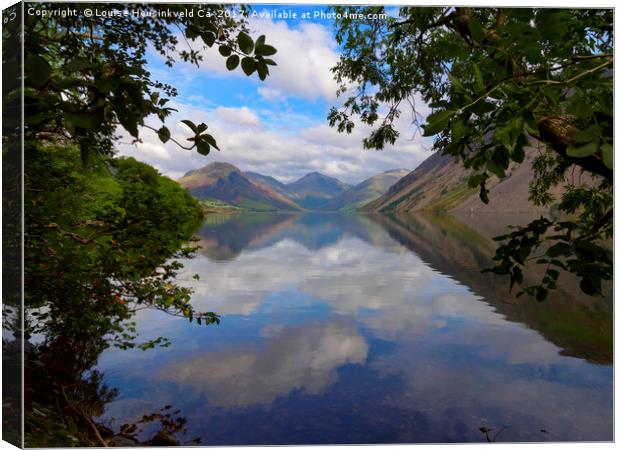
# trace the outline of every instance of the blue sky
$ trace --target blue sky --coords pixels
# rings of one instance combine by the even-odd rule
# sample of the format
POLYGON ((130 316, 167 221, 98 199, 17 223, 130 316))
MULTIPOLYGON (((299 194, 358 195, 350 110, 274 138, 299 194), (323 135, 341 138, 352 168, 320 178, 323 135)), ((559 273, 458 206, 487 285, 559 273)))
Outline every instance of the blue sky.
MULTIPOLYGON (((235 164, 241 169, 271 175, 284 182, 290 182, 311 171, 318 171, 350 183, 356 183, 379 172, 396 168, 414 168, 429 155, 430 142, 414 135, 410 111, 404 111, 397 125, 402 135, 396 145, 382 151, 364 150, 361 141, 371 131, 368 127, 358 126, 351 135, 341 134, 329 127, 326 118, 329 109, 343 100, 336 97, 337 85, 330 70, 338 61, 339 49, 333 35, 333 22, 329 19, 301 19, 302 14, 325 11, 325 5, 308 6, 286 5, 279 6, 255 5, 255 12, 292 11, 298 14, 298 19, 279 20, 268 17, 248 19, 253 38, 265 33, 268 42, 279 50, 273 58, 279 65, 271 68, 270 76, 262 83, 255 74, 247 78, 240 69, 230 73, 224 66, 224 59, 213 49, 202 50, 204 60, 200 68, 180 61, 172 68, 165 66, 163 59, 154 52, 149 55, 149 68, 155 78, 175 86, 179 93, 172 103, 179 111, 166 121, 174 136, 189 136, 188 131, 179 121, 186 118, 208 124, 222 151, 213 153, 206 157, 177 148, 172 142, 163 145, 152 132, 146 129, 141 132, 142 142, 135 145, 127 145, 129 139, 124 139, 119 152, 153 164, 164 174, 174 178, 214 161, 225 161, 235 164)), ((200 40, 191 44, 194 49, 202 48, 200 40)), ((157 119, 148 122, 153 126, 161 126, 157 119)), ((420 112, 425 113, 427 109, 420 103, 420 112)))

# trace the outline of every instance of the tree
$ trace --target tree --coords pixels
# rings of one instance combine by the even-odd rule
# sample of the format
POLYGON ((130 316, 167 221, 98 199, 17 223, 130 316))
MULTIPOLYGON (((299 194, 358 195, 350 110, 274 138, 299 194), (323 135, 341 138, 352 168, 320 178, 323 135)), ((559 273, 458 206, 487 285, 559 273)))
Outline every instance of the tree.
MULTIPOLYGON (((203 61, 201 50, 215 46, 231 71, 240 67, 248 77, 255 73, 264 81, 275 62, 267 57, 277 53, 263 35, 255 40, 249 36, 245 17, 248 7, 233 8, 222 5, 196 5, 189 9, 183 5, 153 4, 115 5, 65 4, 61 15, 57 3, 42 3, 25 7, 25 21, 21 30, 17 6, 6 12, 6 27, 4 31, 3 62, 19 80, 21 56, 20 30, 24 37, 24 73, 23 88, 8 76, 3 88, 5 154, 20 155, 21 132, 24 136, 26 217, 26 256, 37 255, 44 248, 50 248, 49 254, 84 263, 84 270, 113 234, 121 247, 110 249, 111 257, 97 262, 113 264, 109 269, 129 268, 122 274, 109 278, 116 280, 116 286, 131 285, 127 292, 115 292, 114 286, 107 284, 105 296, 122 295, 138 303, 145 302, 163 309, 172 309, 192 319, 194 312, 189 303, 189 294, 182 289, 159 286, 150 272, 158 268, 170 279, 178 266, 164 263, 194 231, 196 220, 189 218, 197 206, 179 194, 177 185, 159 176, 154 169, 140 164, 128 170, 129 162, 111 159, 120 129, 124 129, 138 142, 144 127, 157 133, 161 142, 173 141, 182 148, 206 155, 218 145, 204 123, 196 124, 189 120, 182 121, 194 133, 186 145, 172 137, 164 123, 173 110, 167 103, 178 94, 173 86, 154 80, 147 69, 147 52, 151 49, 161 54, 169 67, 178 59, 197 65, 203 61), (92 217, 82 220, 76 205, 88 204, 88 198, 81 201, 63 190, 67 183, 80 183, 74 167, 56 152, 74 158, 76 147, 81 158, 85 177, 102 181, 106 185, 121 185, 112 191, 108 207, 125 211, 122 219, 106 210, 91 213, 92 217), (139 259, 134 257, 132 263, 121 264, 121 258, 132 259, 131 246, 139 248, 138 253, 151 249, 151 258, 138 267, 139 259), (74 219, 61 221, 56 215, 61 204, 66 213, 76 212, 74 219), (162 127, 152 127, 144 121, 151 116, 159 117, 162 127), (59 192, 76 201, 69 209, 59 192), (24 126, 22 131, 20 110, 22 95, 24 99, 24 126), (114 200, 114 191, 125 191, 125 198, 114 200), (76 248, 66 244, 67 237, 79 244, 76 248), (156 228, 136 230, 136 223, 156 228), (118 172, 115 176, 100 174, 110 170, 118 172), (174 299, 169 302, 154 300, 159 297, 174 299)), ((34 282, 26 284, 26 306, 39 306, 44 298, 50 308, 57 306, 56 315, 65 319, 71 315, 62 313, 67 303, 55 302, 54 292, 61 298, 67 293, 50 290, 30 295, 43 284, 34 282)), ((41 261, 26 266, 27 277, 41 267, 41 275, 50 279, 49 267, 57 262, 41 261)), ((98 313, 110 319, 128 317, 122 307, 98 313)), ((92 291, 89 298, 76 291, 73 299, 77 304, 97 298, 92 291)), ((218 319, 215 314, 198 315, 196 321, 210 323, 218 319)), ((19 174, 20 157, 3 167, 19 174)), ((95 264, 92 273, 81 275, 89 281, 100 271, 107 272, 95 264)), ((85 184, 79 194, 87 197, 95 195, 85 184)))
POLYGON ((404 106, 415 108, 415 95, 419 95, 433 110, 421 127, 425 136, 434 136, 434 150, 452 156, 472 172, 468 185, 479 188, 481 201, 488 202, 487 181, 492 177, 503 178, 509 165, 523 163, 525 146, 539 141, 545 149, 533 162, 534 179, 530 186, 530 200, 537 205, 549 205, 555 200, 549 192, 552 186, 563 184, 567 188, 558 203, 564 219, 541 218, 496 239, 502 243, 495 254, 496 266, 488 270, 511 276, 511 283, 522 283, 522 266, 530 259, 547 266, 546 274, 539 285, 526 287, 522 290, 543 301, 549 289, 555 288, 560 268, 580 276, 582 291, 592 295, 601 295, 601 281, 612 278, 612 261, 609 252, 600 242, 613 236, 613 11, 609 9, 532 9, 528 8, 402 7, 398 18, 359 20, 385 12, 383 7, 337 7, 336 38, 344 51, 333 71, 343 93, 353 85, 353 94, 348 96, 340 108, 332 108, 327 120, 340 131, 350 132, 354 126, 353 117, 373 126, 373 131, 364 141, 365 147, 379 149, 396 141, 398 133, 393 124, 404 106), (594 183, 576 186, 569 183, 567 175, 575 169, 592 175, 594 183))
MULTIPOLYGON (((249 8, 241 6, 236 9, 222 5, 196 5, 190 9, 182 5, 115 5, 65 4, 61 15, 57 3, 42 3, 26 7, 22 31, 17 6, 6 12, 6 26, 3 37, 3 64, 20 79, 21 35, 23 30, 24 72, 23 87, 7 75, 7 83, 3 84, 4 110, 3 141, 10 163, 4 167, 6 173, 19 173, 21 148, 20 144, 23 132, 25 163, 24 171, 26 266, 26 307, 46 305, 50 310, 47 331, 56 323, 69 324, 63 331, 68 338, 72 326, 67 297, 77 305, 91 301, 98 306, 97 295, 150 305, 182 314, 191 320, 196 314, 189 304, 189 292, 168 283, 180 264, 166 262, 195 229, 195 204, 178 193, 178 186, 160 177, 154 169, 141 165, 129 168, 130 162, 112 159, 115 142, 122 127, 138 142, 143 127, 157 133, 162 142, 173 141, 182 148, 206 155, 217 145, 206 124, 183 120, 193 133, 187 145, 176 141, 164 123, 173 110, 168 103, 177 93, 173 86, 154 80, 147 69, 147 51, 151 49, 161 54, 169 67, 178 59, 197 65, 203 60, 201 50, 216 46, 230 71, 240 67, 247 76, 257 73, 262 81, 268 76, 275 48, 267 44, 264 34, 255 40, 249 36, 245 16, 249 8), (100 180, 104 186, 118 185, 110 193, 108 209, 89 212, 92 217, 83 218, 79 205, 89 205, 89 198, 96 195, 61 153, 75 158, 77 148, 82 161, 84 178, 100 180), (46 289, 46 280, 50 282, 50 267, 63 267, 58 279, 70 278, 72 271, 65 268, 80 268, 84 286, 76 288, 71 297, 53 281, 46 289), (151 116, 159 117, 162 127, 152 127, 144 121, 151 116), (103 290, 84 293, 89 280, 103 290), (59 261, 42 260, 42 248, 59 261), (24 100, 24 126, 22 131, 20 114, 22 95, 24 100), (143 262, 129 251, 133 246, 141 257, 152 256, 143 262), (65 191, 66 186, 75 182, 75 190, 65 191), (66 198, 73 198, 76 205, 66 205, 66 198), (117 200, 113 193, 124 192, 124 197, 117 200), (112 214, 113 210, 124 211, 122 217, 112 214), (102 282, 96 281, 99 273, 106 274, 102 282), (41 274, 40 284, 32 277, 41 274), (118 245, 110 245, 110 235, 118 245), (58 216, 60 209, 66 213, 62 218, 58 216), (73 220, 65 215, 75 213, 73 220)), ((106 325, 131 316, 127 309, 112 303, 113 308, 93 312, 93 316, 102 316, 106 325)), ((196 315, 198 322, 210 323, 219 320, 213 312, 196 315)), ((74 314, 77 327, 83 326, 84 315, 74 314)))
MULTIPOLYGON (((218 144, 205 125, 182 120, 193 133, 186 144, 173 137, 165 124, 173 110, 168 103, 178 93, 173 86, 154 80, 147 67, 147 51, 158 51, 170 67, 178 60, 198 65, 204 60, 200 50, 215 46, 231 72, 239 67, 247 75, 264 80, 275 62, 268 58, 277 52, 263 37, 251 38, 244 18, 247 8, 218 5, 151 5, 41 3, 15 6, 4 11, 3 48, 3 174, 3 210, 5 214, 3 248, 12 258, 3 260, 3 279, 13 281, 9 306, 3 309, 5 327, 12 330, 16 340, 2 342, 13 351, 9 362, 13 375, 11 397, 4 403, 5 417, 15 417, 12 427, 19 429, 18 419, 24 412, 26 446, 107 445, 92 417, 98 415, 112 396, 101 383, 101 376, 93 367, 102 351, 109 346, 149 348, 170 343, 163 337, 138 344, 133 316, 142 308, 155 308, 201 324, 220 323, 216 313, 195 311, 190 303, 192 290, 176 284, 175 275, 182 266, 177 259, 193 255, 193 249, 185 246, 202 219, 201 205, 176 183, 160 175, 155 169, 134 160, 114 157, 118 135, 123 128, 138 142, 144 132, 156 132, 162 142, 172 141, 184 149, 207 155, 218 144), (21 310, 21 292, 22 218, 24 222, 24 310, 21 310), (149 117, 159 118, 161 126, 153 127, 146 122, 149 117), (26 387, 21 384, 21 365, 25 368, 26 387), (40 339, 34 344, 26 342, 35 332, 40 339), (23 29, 20 18, 22 7, 25 11, 23 29), (20 178, 24 169, 23 193, 20 178), (25 121, 22 125, 22 98, 25 121)), ((14 436, 15 445, 24 445, 20 436, 14 436)))
MULTIPOLYGON (((140 127, 150 128, 157 133, 162 142, 173 141, 183 148, 207 155, 213 147, 218 148, 215 138, 206 132, 207 125, 184 121, 194 134, 186 145, 177 141, 165 125, 165 120, 174 109, 166 104, 178 93, 173 86, 153 79, 146 67, 146 57, 149 47, 161 54, 169 67, 178 59, 197 65, 203 60, 201 49, 217 47, 229 70, 240 68, 248 77, 255 73, 262 81, 269 75, 269 66, 277 64, 267 57, 276 54, 276 48, 266 44, 264 34, 254 41, 249 35, 245 19, 246 7, 239 7, 234 15, 226 5, 193 5, 191 17, 185 5, 173 4, 95 5, 80 3, 67 5, 74 12, 65 16, 27 13, 24 26, 25 77, 24 82, 26 140, 44 139, 60 139, 78 144, 84 160, 92 152, 112 154, 118 126, 123 128, 138 142, 140 138, 140 127), (162 121, 162 127, 154 128, 144 122, 148 116, 156 116, 162 121), (98 16, 94 11, 106 11, 98 16)), ((44 4, 33 6, 27 10, 48 12, 58 9, 58 4, 44 4)), ((4 54, 5 58, 17 58, 18 45, 13 54, 4 54)), ((21 92, 15 89, 14 96, 21 92)))
POLYGON ((198 313, 191 304, 192 289, 175 284, 175 276, 181 266, 177 259, 192 256, 192 247, 180 247, 192 237, 202 218, 202 211, 198 202, 175 182, 159 175, 155 169, 132 158, 91 158, 85 167, 80 160, 78 148, 48 145, 29 148, 28 172, 45 176, 31 176, 25 198, 24 274, 25 338, 36 335, 40 338, 26 347, 24 398, 26 423, 25 436, 27 445, 67 446, 76 444, 78 438, 81 445, 106 445, 92 417, 102 414, 104 405, 115 396, 102 381, 102 375, 94 367, 102 351, 109 347, 147 349, 171 344, 164 336, 136 344, 137 332, 133 318, 139 310, 148 308, 187 318, 200 324, 219 323, 219 317, 212 312, 198 313), (35 411, 45 411, 43 417, 35 411))

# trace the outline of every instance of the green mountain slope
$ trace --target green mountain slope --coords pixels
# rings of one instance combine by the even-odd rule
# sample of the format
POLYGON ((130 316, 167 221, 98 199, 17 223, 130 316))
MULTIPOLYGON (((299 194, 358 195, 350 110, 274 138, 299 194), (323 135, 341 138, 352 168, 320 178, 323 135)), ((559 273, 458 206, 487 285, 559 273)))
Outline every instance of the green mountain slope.
MULTIPOLYGON (((548 208, 535 206, 529 200, 529 184, 533 177, 532 162, 539 150, 534 146, 526 148, 525 163, 510 166, 503 179, 492 178, 487 185, 490 191, 490 202, 486 204, 482 203, 478 196, 478 190, 467 186, 470 171, 454 161, 453 157, 434 153, 414 170, 388 189, 384 195, 364 206, 363 210, 380 212, 431 211, 495 212, 547 212, 548 208)), ((557 199, 561 194, 563 187, 555 187, 551 192, 557 199)))
POLYGON ((317 172, 313 172, 308 174, 296 181, 286 185, 287 190, 291 193, 291 198, 299 205, 307 209, 321 209, 332 199, 345 192, 351 186, 336 179, 317 172))
POLYGON ((262 186, 275 191, 284 197, 291 198, 292 193, 288 189, 286 185, 273 177, 254 172, 243 172, 243 175, 250 179, 251 181, 260 186, 262 186))
POLYGON ((331 200, 322 208, 326 210, 356 210, 360 208, 384 194, 393 185, 410 172, 406 169, 394 169, 376 175, 371 177, 352 187, 331 200))
POLYGON ((232 164, 217 162, 213 162, 202 168, 188 172, 177 181, 191 192, 193 196, 201 200, 217 200, 247 209, 259 211, 282 210, 297 210, 301 209, 294 201, 265 184, 260 184, 251 180, 232 164))

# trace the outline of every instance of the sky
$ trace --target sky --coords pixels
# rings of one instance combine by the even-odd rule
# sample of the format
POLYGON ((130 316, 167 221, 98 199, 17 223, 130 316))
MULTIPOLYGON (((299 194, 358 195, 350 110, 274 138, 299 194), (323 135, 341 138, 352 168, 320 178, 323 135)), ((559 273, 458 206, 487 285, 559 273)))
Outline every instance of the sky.
MULTIPOLYGON (((190 130, 179 120, 186 119, 207 124, 221 151, 204 156, 181 149, 171 141, 163 145, 155 133, 145 128, 140 131, 141 143, 133 144, 126 133, 121 140, 118 153, 131 156, 155 166, 164 175, 177 179, 187 172, 215 161, 230 162, 241 169, 272 176, 283 182, 293 182, 309 172, 317 171, 349 183, 354 184, 383 171, 400 168, 413 169, 431 154, 432 142, 416 133, 410 110, 404 110, 396 125, 401 134, 396 144, 381 151, 363 149, 362 139, 369 135, 370 128, 359 123, 351 134, 339 133, 327 123, 327 115, 330 108, 342 103, 343 99, 336 96, 338 86, 330 70, 339 60, 339 49, 333 35, 333 22, 328 19, 301 19, 279 20, 268 17, 255 17, 248 20, 253 39, 264 33, 268 43, 276 47, 279 52, 272 57, 278 65, 270 68, 270 75, 262 82, 255 73, 248 77, 239 69, 229 73, 225 66, 225 59, 213 48, 202 51, 204 60, 199 67, 179 61, 171 68, 165 66, 163 58, 154 51, 148 55, 148 65, 153 78, 174 85, 180 94, 169 104, 179 111, 166 119, 166 125, 179 142, 190 136, 190 130)), ((310 12, 325 10, 323 6, 282 6, 254 5, 257 13, 279 11, 310 12)), ((428 109, 421 100, 415 104, 419 113, 426 116, 428 109)), ((162 125, 158 118, 150 118, 146 123, 157 128, 162 125)), ((197 49, 203 43, 198 40, 191 46, 197 49)))

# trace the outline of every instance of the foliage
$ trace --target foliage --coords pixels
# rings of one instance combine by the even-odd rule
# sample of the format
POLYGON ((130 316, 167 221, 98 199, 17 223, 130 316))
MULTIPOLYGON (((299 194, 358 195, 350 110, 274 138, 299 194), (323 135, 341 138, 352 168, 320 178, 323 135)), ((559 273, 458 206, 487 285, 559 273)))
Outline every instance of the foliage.
POLYGON ((91 418, 103 413, 103 406, 116 394, 102 385, 102 374, 93 369, 101 352, 110 346, 145 349, 170 343, 163 337, 136 343, 136 328, 132 318, 140 309, 153 308, 203 324, 220 323, 215 313, 198 313, 190 304, 191 290, 174 284, 175 275, 181 265, 175 258, 192 256, 194 248, 181 246, 192 236, 202 219, 202 209, 199 203, 175 182, 159 175, 155 169, 132 158, 92 157, 86 165, 81 164, 77 147, 26 144, 24 267, 25 338, 37 335, 41 341, 26 352, 26 429, 28 445, 101 445, 100 428, 91 418))
POLYGON ((42 308, 30 314, 37 319, 32 322, 30 333, 43 333, 50 338, 61 337, 68 340, 106 339, 92 349, 97 352, 110 343, 125 348, 133 346, 133 324, 124 324, 139 308, 152 307, 207 323, 219 321, 214 313, 197 314, 190 305, 190 290, 170 283, 181 264, 169 258, 192 255, 192 248, 178 248, 190 238, 200 222, 202 213, 199 203, 173 181, 159 175, 156 170, 131 158, 97 159, 84 168, 76 157, 78 150, 54 147, 40 148, 29 146, 27 174, 46 173, 45 177, 29 177, 26 188, 25 231, 25 306, 42 308))
MULTIPOLYGON (((189 120, 182 120, 194 134, 185 145, 176 140, 165 125, 165 119, 175 110, 167 103, 178 93, 173 86, 154 80, 147 68, 147 52, 152 49, 160 54, 171 67, 177 59, 197 65, 204 59, 200 50, 216 46, 221 56, 227 58, 227 69, 236 70, 240 60, 243 72, 249 76, 255 73, 263 81, 269 73, 269 66, 277 64, 267 56, 276 54, 276 49, 265 43, 265 36, 260 36, 255 41, 249 36, 243 14, 248 9, 241 6, 239 14, 230 14, 230 7, 223 5, 193 5, 193 17, 184 16, 185 4, 101 4, 97 7, 109 13, 103 17, 85 13, 90 4, 78 3, 66 5, 78 12, 67 16, 27 14, 24 26, 25 76, 24 82, 26 141, 43 138, 77 144, 85 161, 90 152, 112 153, 118 127, 124 128, 136 141, 140 141, 140 126, 155 131, 162 142, 173 141, 183 148, 207 155, 212 148, 218 148, 215 138, 206 132, 208 127, 205 123, 196 124, 189 120), (157 116, 163 124, 157 129, 144 122, 150 116, 157 116), (138 10, 142 15, 133 15, 138 10)), ((41 3, 35 9, 54 9, 58 5, 41 3)), ((20 90, 16 89, 7 96, 11 100, 20 96, 20 90)))
MULTIPOLYGON (((424 136, 434 136, 434 150, 453 156, 472 172, 468 185, 479 190, 481 201, 488 202, 487 182, 492 177, 503 178, 509 165, 523 163, 526 146, 538 142, 544 144, 534 163, 534 179, 530 187, 531 200, 538 205, 549 205, 555 200, 549 191, 553 186, 567 184, 566 192, 559 201, 559 210, 572 216, 568 219, 551 223, 535 222, 506 236, 496 255, 497 264, 492 271, 512 276, 512 282, 520 283, 520 268, 527 259, 547 260, 544 240, 556 246, 557 236, 545 233, 551 229, 560 234, 568 250, 563 254, 562 268, 581 277, 584 291, 593 295, 601 294, 600 281, 611 277, 611 260, 601 246, 601 241, 612 236, 613 153, 613 11, 609 9, 534 9, 526 8, 400 7, 400 17, 382 21, 351 19, 353 13, 367 18, 384 12, 383 7, 335 7, 340 16, 336 23, 336 38, 345 50, 333 71, 341 85, 340 93, 350 92, 341 108, 332 108, 327 120, 340 131, 352 132, 355 117, 375 128, 364 141, 364 147, 382 149, 399 138, 393 122, 401 115, 402 104, 414 109, 414 124, 420 126, 414 100, 419 97, 433 108, 422 128, 424 136), (588 187, 579 186, 569 178, 576 168, 590 178, 588 187), (596 258, 596 263, 584 267, 584 258, 596 258)), ((539 299, 546 290, 555 286, 556 272, 551 271, 535 290, 539 299)))
MULTIPOLYGON (((231 71, 240 67, 246 75, 266 79, 276 51, 263 37, 251 38, 244 17, 249 8, 220 5, 192 5, 193 15, 185 15, 186 4, 97 4, 97 11, 107 11, 106 15, 90 14, 93 5, 82 2, 61 5, 76 12, 66 15, 38 13, 59 9, 56 3, 29 4, 38 14, 26 14, 23 25, 19 19, 20 5, 4 11, 3 64, 7 71, 3 86, 3 149, 6 192, 14 193, 9 201, 3 196, 3 209, 9 207, 14 224, 21 224, 20 207, 21 141, 25 141, 24 160, 24 266, 25 340, 36 334, 41 340, 26 358, 26 376, 31 389, 26 392, 25 412, 29 445, 44 446, 62 441, 62 445, 91 444, 98 431, 91 418, 100 412, 90 406, 106 404, 111 394, 100 392, 100 374, 91 369, 107 346, 148 348, 169 343, 164 337, 136 344, 136 328, 131 318, 141 309, 154 308, 203 324, 220 323, 215 313, 198 313, 190 304, 191 290, 175 284, 174 278, 181 265, 176 259, 193 255, 193 248, 183 247, 202 219, 202 208, 188 193, 150 167, 129 158, 112 158, 118 138, 123 129, 138 143, 144 132, 155 132, 163 143, 171 141, 183 148, 205 155, 218 146, 206 124, 182 120, 192 133, 186 144, 178 141, 167 126, 171 99, 178 94, 174 86, 153 79, 147 65, 147 54, 157 52, 171 68, 178 60, 197 65, 203 61, 202 49, 217 48, 231 71), (70 421, 79 429, 66 432, 70 421), (31 440, 39 431, 42 440, 31 440), (161 126, 150 125, 158 118, 161 126)), ((11 228, 10 238, 4 238, 4 247, 21 260, 21 230, 11 228)), ((18 311, 4 309, 6 328, 12 327, 18 345, 22 330, 18 311)), ((15 396, 14 414, 22 401, 15 396)), ((14 297, 19 300, 19 287, 17 282, 14 297)))

